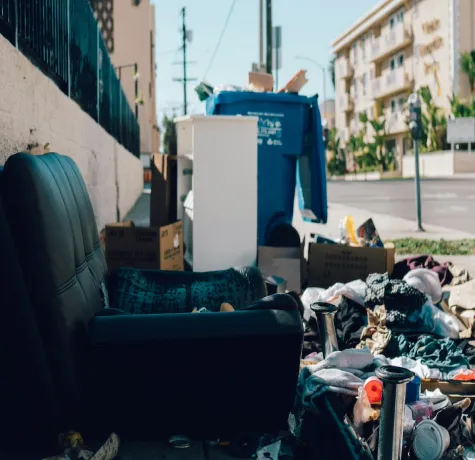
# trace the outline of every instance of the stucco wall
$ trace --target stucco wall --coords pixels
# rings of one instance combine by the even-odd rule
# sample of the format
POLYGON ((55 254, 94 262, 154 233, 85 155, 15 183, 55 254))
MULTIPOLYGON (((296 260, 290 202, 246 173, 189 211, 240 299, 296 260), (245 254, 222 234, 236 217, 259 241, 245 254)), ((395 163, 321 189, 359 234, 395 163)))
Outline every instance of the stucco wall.
POLYGON ((78 164, 87 186, 95 212, 98 227, 102 228, 107 223, 116 221, 118 203, 121 218, 130 210, 143 189, 143 172, 140 160, 128 152, 74 102, 61 92, 56 85, 34 66, 0 34, 0 125, 0 165, 4 164, 9 156, 19 151, 31 151, 34 155, 52 151, 70 156, 78 164))
MULTIPOLYGON (((449 177, 455 174, 475 173, 475 153, 459 151, 453 153, 450 151, 445 151, 420 155, 420 174, 425 177, 449 177)), ((414 177, 415 171, 415 165, 414 156, 408 155, 403 158, 403 177, 414 177)))

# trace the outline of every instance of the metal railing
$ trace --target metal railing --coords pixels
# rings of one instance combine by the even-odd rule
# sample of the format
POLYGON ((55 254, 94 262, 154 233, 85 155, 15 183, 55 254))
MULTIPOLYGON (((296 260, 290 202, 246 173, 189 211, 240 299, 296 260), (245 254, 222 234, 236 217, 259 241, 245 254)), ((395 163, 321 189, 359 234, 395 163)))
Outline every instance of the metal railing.
POLYGON ((83 110, 87 113, 128 150, 136 156, 140 156, 140 131, 138 121, 128 102, 120 82, 111 63, 109 55, 90 6, 88 0, 0 0, 0 33, 4 36, 58 85, 61 90, 79 104, 83 110))

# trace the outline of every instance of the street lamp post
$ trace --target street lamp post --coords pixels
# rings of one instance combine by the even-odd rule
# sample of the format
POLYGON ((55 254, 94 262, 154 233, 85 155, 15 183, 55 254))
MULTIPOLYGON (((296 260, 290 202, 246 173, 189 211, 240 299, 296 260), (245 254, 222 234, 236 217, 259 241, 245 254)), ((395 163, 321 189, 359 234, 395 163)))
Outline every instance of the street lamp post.
POLYGON ((138 120, 138 99, 139 97, 138 92, 139 94, 138 87, 138 63, 132 63, 134 64, 129 64, 118 66, 116 68, 118 72, 118 77, 120 82, 121 80, 121 70, 125 68, 129 68, 133 67, 134 69, 134 81, 135 103, 135 115, 138 120))
POLYGON ((326 100, 326 68, 312 58, 301 56, 297 56, 294 58, 301 60, 305 60, 312 63, 321 69, 323 78, 323 102, 327 101, 326 100))

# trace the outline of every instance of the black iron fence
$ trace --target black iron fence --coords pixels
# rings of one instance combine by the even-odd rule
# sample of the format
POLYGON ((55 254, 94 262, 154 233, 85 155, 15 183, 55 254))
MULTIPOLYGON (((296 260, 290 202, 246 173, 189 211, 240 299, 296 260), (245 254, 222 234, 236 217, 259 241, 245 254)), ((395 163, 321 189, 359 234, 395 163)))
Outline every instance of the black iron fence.
POLYGON ((57 84, 62 91, 74 100, 121 144, 136 156, 140 156, 140 132, 138 122, 130 106, 110 60, 106 47, 99 30, 88 0, 0 0, 0 32, 26 56, 57 84))

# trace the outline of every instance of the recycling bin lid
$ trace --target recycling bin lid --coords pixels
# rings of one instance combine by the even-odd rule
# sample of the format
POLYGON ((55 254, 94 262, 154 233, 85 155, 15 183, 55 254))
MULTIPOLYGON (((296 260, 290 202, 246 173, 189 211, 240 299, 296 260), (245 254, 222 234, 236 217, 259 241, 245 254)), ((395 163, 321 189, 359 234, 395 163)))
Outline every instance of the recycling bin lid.
POLYGON ((296 94, 282 93, 262 93, 247 91, 224 91, 213 95, 210 99, 214 99, 214 103, 230 103, 248 100, 246 101, 281 103, 288 103, 309 104, 313 102, 315 98, 296 94))

